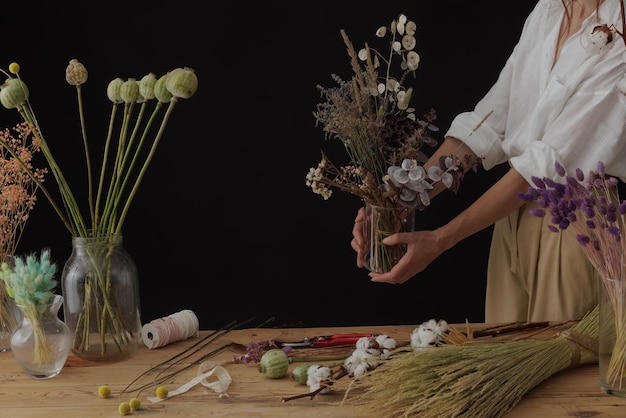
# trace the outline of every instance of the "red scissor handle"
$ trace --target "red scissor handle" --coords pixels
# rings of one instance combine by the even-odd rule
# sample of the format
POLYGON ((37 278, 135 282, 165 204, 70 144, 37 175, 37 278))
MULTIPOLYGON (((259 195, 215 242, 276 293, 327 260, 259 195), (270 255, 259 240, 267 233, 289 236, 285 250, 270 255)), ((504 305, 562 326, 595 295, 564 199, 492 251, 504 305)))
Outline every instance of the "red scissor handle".
POLYGON ((352 333, 348 334, 338 334, 327 336, 322 336, 316 337, 313 341, 311 345, 313 347, 328 347, 333 346, 354 345, 360 338, 365 337, 371 337, 376 335, 369 333, 352 333))

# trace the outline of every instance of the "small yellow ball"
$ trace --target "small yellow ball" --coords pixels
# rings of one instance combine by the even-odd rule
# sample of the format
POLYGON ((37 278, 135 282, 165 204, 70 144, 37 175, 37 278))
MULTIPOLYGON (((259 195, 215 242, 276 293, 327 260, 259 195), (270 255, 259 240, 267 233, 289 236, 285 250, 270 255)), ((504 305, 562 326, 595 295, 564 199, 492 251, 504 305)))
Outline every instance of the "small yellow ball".
POLYGON ((131 409, 130 404, 127 402, 122 402, 118 407, 118 411, 120 415, 127 415, 130 413, 131 409))
POLYGON ((167 387, 163 386, 159 386, 156 390, 156 396, 161 399, 166 399, 168 396, 168 391, 167 387))
POLYGON ((134 411, 139 409, 141 406, 141 401, 137 398, 133 398, 129 400, 130 409, 134 411))
POLYGON ((105 385, 101 385, 98 389, 98 393, 100 397, 105 398, 109 398, 111 393, 111 390, 109 386, 105 385))
POLYGON ((13 74, 17 74, 20 70, 20 67, 18 63, 14 62, 12 62, 9 66, 9 72, 13 74))

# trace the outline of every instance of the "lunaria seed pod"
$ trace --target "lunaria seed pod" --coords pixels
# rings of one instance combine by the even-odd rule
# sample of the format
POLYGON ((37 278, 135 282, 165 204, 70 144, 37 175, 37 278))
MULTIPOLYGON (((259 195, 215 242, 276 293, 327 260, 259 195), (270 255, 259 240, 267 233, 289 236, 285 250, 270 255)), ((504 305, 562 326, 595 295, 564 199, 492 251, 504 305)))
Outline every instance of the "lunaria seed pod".
POLYGON ((154 87, 157 81, 156 75, 153 73, 149 73, 143 77, 139 82, 139 94, 146 100, 150 100, 155 98, 154 87))
POLYGON ((5 108, 10 109, 18 108, 29 99, 29 91, 27 86, 21 79, 13 78, 8 78, 3 85, 0 85, 0 102, 5 108))
POLYGON ((107 95, 109 99, 114 103, 118 104, 123 102, 120 92, 121 87, 124 82, 125 81, 118 77, 110 82, 107 88, 107 95))
POLYGON ((86 67, 76 59, 70 60, 65 73, 66 77, 66 81, 71 85, 82 85, 87 81, 88 77, 88 73, 86 67))
POLYGON ((123 82, 120 87, 120 96, 123 102, 127 104, 131 104, 137 102, 140 96, 139 89, 139 85, 135 78, 130 78, 123 82))
POLYGON ((162 103, 169 103, 173 96, 171 92, 167 89, 166 85, 167 75, 163 75, 163 76, 159 78, 155 84, 154 89, 154 93, 157 100, 162 103))
POLYGON ((198 80, 194 70, 185 66, 184 68, 177 68, 169 72, 167 76, 166 85, 167 89, 171 92, 174 97, 188 99, 197 91, 198 85, 198 80))

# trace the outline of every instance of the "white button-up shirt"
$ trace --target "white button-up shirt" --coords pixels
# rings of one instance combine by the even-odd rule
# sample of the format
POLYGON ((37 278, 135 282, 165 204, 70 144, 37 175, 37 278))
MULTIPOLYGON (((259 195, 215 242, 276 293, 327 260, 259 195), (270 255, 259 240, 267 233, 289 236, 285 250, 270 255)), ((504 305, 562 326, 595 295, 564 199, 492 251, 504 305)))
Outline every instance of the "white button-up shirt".
POLYGON ((600 9, 585 20, 580 31, 569 38, 562 48, 559 60, 554 64, 558 33, 565 12, 560 0, 540 0, 526 21, 519 41, 506 63, 495 84, 472 112, 462 113, 455 118, 447 134, 463 141, 478 155, 484 157, 483 165, 486 170, 507 161, 530 183, 532 176, 547 177, 561 181, 554 169, 554 162, 558 161, 572 175, 576 168, 581 168, 585 174, 596 169, 599 161, 604 162, 606 173, 626 180, 626 96, 617 89, 617 84, 625 74, 624 56, 626 49, 620 36, 615 33, 611 47, 594 53, 587 38, 595 26, 602 24, 613 25, 623 33, 619 0, 605 0, 600 9))

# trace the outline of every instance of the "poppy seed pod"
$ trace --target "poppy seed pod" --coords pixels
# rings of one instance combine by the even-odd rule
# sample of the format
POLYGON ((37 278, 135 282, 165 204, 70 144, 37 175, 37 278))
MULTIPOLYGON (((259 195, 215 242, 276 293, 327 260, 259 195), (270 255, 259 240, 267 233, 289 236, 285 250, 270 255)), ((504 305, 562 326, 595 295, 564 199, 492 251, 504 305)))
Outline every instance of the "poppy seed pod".
POLYGON ((10 109, 19 108, 22 104, 28 100, 29 94, 28 87, 22 80, 15 78, 8 78, 4 84, 0 86, 0 102, 5 108, 10 109))
POLYGON ((123 82, 120 87, 120 96, 123 102, 127 104, 136 103, 140 96, 139 89, 139 85, 135 78, 130 78, 123 82))
POLYGON ((107 87, 107 95, 110 100, 114 103, 118 104, 122 102, 122 97, 121 99, 120 91, 121 87, 124 82, 125 81, 118 77, 110 82, 107 87))
POLYGON ((149 100, 156 98, 154 92, 154 87, 157 81, 156 75, 153 73, 149 73, 143 77, 139 82, 139 93, 144 99, 149 100))
POLYGON ((191 97, 196 91, 198 87, 198 80, 194 70, 190 68, 186 67, 184 68, 177 68, 168 73, 166 81, 166 87, 175 97, 187 99, 191 97))
POLYGON ((82 85, 87 81, 88 77, 88 73, 85 66, 76 59, 71 59, 66 69, 65 73, 66 77, 66 81, 71 85, 82 85))
POLYGON ((154 86, 154 93, 156 98, 159 102, 164 103, 170 102, 173 96, 171 92, 167 89, 166 85, 167 75, 164 75, 158 79, 154 86))

